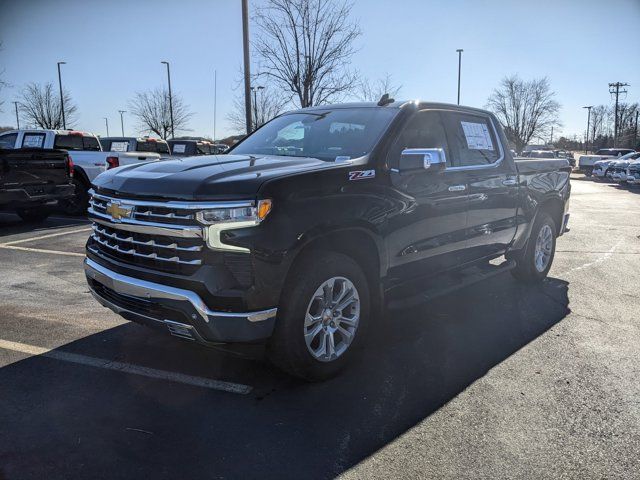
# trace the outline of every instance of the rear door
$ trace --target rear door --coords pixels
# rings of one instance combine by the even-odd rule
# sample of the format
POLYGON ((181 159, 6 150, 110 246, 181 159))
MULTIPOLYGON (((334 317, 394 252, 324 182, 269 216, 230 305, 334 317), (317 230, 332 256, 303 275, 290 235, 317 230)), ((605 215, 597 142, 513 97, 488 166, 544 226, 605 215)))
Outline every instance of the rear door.
POLYGON ((449 170, 464 175, 468 193, 467 240, 467 253, 473 260, 502 254, 514 238, 516 230, 516 218, 519 196, 517 171, 510 154, 504 149, 490 115, 472 112, 448 111, 443 113, 454 167, 449 170))
POLYGON ((406 206, 400 213, 389 219, 387 241, 390 268, 389 273, 392 281, 402 281, 434 274, 465 262, 465 233, 467 221, 467 194, 465 182, 466 172, 451 171, 451 154, 440 111, 423 110, 414 114, 401 131, 389 151, 387 163, 392 169, 397 166, 403 150, 409 148, 443 148, 447 159, 446 171, 438 172, 423 171, 410 175, 390 174, 392 185, 406 206))

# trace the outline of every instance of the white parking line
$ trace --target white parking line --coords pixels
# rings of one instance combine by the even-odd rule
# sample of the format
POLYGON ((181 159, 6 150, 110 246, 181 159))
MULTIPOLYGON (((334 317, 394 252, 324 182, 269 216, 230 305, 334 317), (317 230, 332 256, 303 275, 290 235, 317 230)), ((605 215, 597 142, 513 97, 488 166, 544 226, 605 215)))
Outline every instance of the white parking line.
POLYGON ((84 227, 86 228, 77 229, 69 231, 60 232, 43 235, 12 241, 1 243, 0 242, 0 246, 16 245, 16 244, 28 242, 38 240, 55 237, 77 233, 86 232, 93 230, 90 228, 84 227))
POLYGON ((38 355, 62 361, 132 374, 205 388, 238 394, 249 394, 253 388, 247 385, 216 380, 173 372, 155 369, 132 364, 67 352, 16 342, 0 339, 0 348, 32 355, 38 355))

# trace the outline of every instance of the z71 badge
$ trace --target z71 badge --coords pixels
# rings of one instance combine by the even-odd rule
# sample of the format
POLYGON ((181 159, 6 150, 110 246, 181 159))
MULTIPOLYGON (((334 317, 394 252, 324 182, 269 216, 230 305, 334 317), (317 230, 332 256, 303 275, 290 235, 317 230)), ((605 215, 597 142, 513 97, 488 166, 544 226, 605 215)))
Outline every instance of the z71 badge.
POLYGON ((361 171, 352 171, 348 173, 348 177, 350 181, 357 180, 361 180, 375 177, 375 170, 363 170, 361 171))

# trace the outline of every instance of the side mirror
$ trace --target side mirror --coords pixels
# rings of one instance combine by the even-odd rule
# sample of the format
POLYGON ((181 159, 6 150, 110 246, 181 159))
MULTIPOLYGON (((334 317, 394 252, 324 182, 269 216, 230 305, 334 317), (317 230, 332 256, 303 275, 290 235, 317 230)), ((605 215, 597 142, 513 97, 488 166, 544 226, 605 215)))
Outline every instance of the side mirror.
POLYGON ((423 172, 438 172, 446 169, 446 157, 443 148, 409 148, 402 151, 398 170, 400 174, 413 174, 423 172))

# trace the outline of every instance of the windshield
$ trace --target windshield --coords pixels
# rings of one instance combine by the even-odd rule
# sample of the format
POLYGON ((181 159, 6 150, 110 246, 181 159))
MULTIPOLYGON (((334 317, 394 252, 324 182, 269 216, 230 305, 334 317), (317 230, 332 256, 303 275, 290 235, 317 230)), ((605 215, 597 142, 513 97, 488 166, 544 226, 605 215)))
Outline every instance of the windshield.
POLYGON ((287 114, 273 120, 255 132, 233 150, 232 154, 254 154, 317 158, 327 161, 341 161, 359 157, 368 154, 398 111, 394 109, 376 108, 351 108, 287 114))
POLYGON ((553 152, 549 151, 533 151, 531 155, 532 158, 556 158, 553 152))
POLYGON ((627 154, 620 157, 620 160, 634 160, 640 158, 640 152, 630 152, 632 153, 627 153, 627 154))

